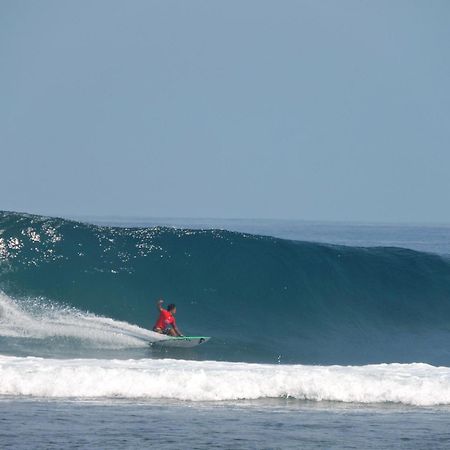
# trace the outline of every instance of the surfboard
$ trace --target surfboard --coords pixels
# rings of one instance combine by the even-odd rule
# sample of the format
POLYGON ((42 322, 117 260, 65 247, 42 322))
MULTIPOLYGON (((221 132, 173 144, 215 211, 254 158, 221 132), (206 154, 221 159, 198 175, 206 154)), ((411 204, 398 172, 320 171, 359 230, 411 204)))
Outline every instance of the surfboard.
POLYGON ((211 338, 204 336, 193 336, 171 337, 167 336, 166 338, 151 343, 152 346, 171 347, 185 348, 194 347, 201 344, 205 343, 211 338))

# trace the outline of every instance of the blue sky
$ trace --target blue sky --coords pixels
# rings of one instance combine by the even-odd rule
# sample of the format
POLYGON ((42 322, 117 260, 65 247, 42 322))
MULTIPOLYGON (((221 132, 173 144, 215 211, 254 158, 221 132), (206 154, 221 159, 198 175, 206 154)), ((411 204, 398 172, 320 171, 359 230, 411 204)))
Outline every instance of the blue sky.
POLYGON ((164 217, 273 218, 324 220, 402 222, 450 222, 448 199, 450 191, 450 1, 181 1, 31 1, 1 0, 0 5, 0 209, 60 215, 107 215, 164 217))

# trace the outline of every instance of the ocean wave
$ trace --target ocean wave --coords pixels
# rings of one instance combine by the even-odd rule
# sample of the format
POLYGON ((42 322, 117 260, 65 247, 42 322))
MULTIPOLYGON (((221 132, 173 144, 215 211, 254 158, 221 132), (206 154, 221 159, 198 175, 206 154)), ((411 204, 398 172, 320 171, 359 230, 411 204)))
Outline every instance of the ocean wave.
POLYGON ((105 398, 173 399, 188 401, 215 401, 275 398, 292 398, 300 400, 345 402, 352 403, 396 403, 425 406, 450 404, 450 367, 435 367, 425 364, 389 364, 358 366, 328 366, 274 365, 204 361, 160 360, 113 360, 81 359, 59 360, 28 357, 24 358, 0 356, 0 395, 26 396, 52 398, 98 399, 105 398))
POLYGON ((127 228, 100 226, 61 219, 0 211, 0 288, 20 309, 3 308, 13 314, 23 313, 22 302, 44 299, 40 319, 34 314, 18 317, 13 328, 4 323, 0 333, 26 333, 36 338, 57 332, 94 337, 99 341, 106 330, 105 341, 112 340, 111 330, 121 321, 120 328, 137 327, 150 330, 156 319, 155 301, 160 297, 177 304, 177 321, 184 334, 207 335, 215 338, 200 350, 207 359, 258 362, 276 361, 281 354, 282 362, 324 364, 356 364, 421 361, 438 365, 450 365, 450 261, 442 256, 398 248, 360 248, 292 241, 218 230, 195 230, 160 228, 127 228), (21 321, 29 321, 22 329, 14 328, 21 321))

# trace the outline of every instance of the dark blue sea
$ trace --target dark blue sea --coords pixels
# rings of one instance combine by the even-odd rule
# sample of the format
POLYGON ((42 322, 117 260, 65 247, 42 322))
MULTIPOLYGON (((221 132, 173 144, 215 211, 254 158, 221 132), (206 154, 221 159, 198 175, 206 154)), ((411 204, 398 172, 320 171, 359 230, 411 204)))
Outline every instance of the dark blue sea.
POLYGON ((0 448, 22 449, 75 448, 270 448, 450 448, 450 225, 355 224, 264 220, 209 220, 81 217, 66 219, 0 211, 0 448), (157 298, 177 304, 177 321, 184 334, 213 336, 209 342, 194 349, 168 349, 152 346, 157 298))

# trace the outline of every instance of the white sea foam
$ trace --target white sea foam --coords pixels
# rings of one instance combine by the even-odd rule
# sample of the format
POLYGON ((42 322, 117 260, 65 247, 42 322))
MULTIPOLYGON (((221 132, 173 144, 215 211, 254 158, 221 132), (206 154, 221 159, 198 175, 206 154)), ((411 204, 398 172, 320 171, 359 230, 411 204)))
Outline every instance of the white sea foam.
POLYGON ((193 401, 214 401, 271 398, 291 398, 324 401, 371 403, 395 402, 411 405, 429 405, 450 404, 450 368, 432 366, 424 364, 390 364, 359 366, 327 366, 271 365, 207 361, 159 360, 116 360, 76 359, 64 360, 0 356, 0 395, 31 396, 50 398, 122 398, 173 399, 193 401))
POLYGON ((149 341, 161 340, 161 335, 128 323, 104 317, 55 304, 38 299, 31 299, 23 301, 16 301, 0 292, 0 336, 23 338, 43 339, 48 338, 70 338, 90 343, 95 347, 109 348, 140 347, 147 346, 149 341))

